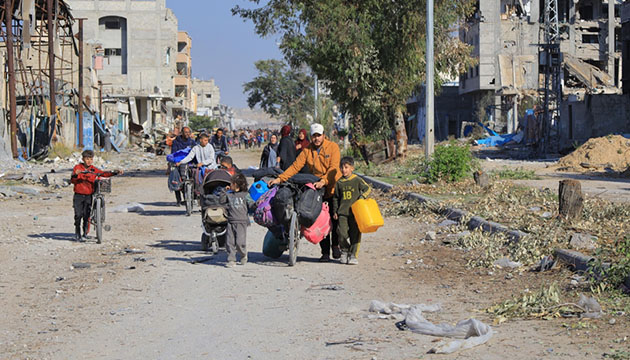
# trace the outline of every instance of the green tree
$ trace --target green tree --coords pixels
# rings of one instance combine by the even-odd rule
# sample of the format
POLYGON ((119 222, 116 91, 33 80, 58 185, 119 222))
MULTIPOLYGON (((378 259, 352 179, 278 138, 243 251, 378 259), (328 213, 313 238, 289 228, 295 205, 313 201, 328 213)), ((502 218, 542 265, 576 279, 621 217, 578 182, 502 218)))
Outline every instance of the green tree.
POLYGON ((279 118, 295 126, 306 124, 306 115, 312 113, 314 108, 314 100, 313 91, 314 79, 307 71, 304 66, 292 68, 283 61, 272 59, 256 61, 255 66, 259 74, 251 81, 243 85, 244 92, 248 95, 247 99, 249 107, 253 108, 257 105, 271 116, 279 118))
MULTIPOLYGON (((376 135, 387 137, 395 128, 398 141, 398 155, 404 156, 406 149, 406 136, 404 128, 403 113, 406 101, 416 87, 424 81, 425 71, 425 57, 426 1, 422 0, 269 0, 266 4, 252 9, 237 7, 232 9, 233 14, 252 21, 258 34, 263 37, 276 34, 281 36, 280 48, 290 64, 308 64, 330 90, 331 98, 341 105, 342 109, 352 114, 352 126, 356 135, 376 135)), ((474 64, 470 47, 462 43, 453 35, 454 25, 471 14, 474 9, 475 0, 435 0, 435 56, 436 74, 455 76, 474 64)), ((436 79, 436 89, 442 82, 438 75, 436 79)), ((250 0, 258 5, 260 0, 250 0)))
POLYGON ((210 117, 194 115, 189 117, 188 125, 193 131, 197 131, 201 129, 206 129, 210 132, 212 132, 213 128, 217 126, 219 123, 218 119, 214 119, 210 117))

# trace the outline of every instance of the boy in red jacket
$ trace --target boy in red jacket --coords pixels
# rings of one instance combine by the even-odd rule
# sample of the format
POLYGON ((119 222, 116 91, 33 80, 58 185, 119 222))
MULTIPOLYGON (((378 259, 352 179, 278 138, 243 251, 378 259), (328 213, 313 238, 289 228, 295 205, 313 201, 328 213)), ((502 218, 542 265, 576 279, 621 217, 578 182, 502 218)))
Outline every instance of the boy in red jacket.
POLYGON ((94 184, 96 180, 97 176, 106 177, 114 176, 119 174, 123 174, 123 170, 117 171, 102 171, 93 166, 94 154, 93 150, 85 150, 82 154, 83 162, 75 166, 71 177, 71 183, 74 184, 74 190, 73 205, 74 211, 75 239, 79 241, 87 239, 87 235, 89 227, 89 220, 91 212, 92 200, 92 196, 95 190, 94 184), (81 219, 83 219, 83 237, 81 237, 81 219))

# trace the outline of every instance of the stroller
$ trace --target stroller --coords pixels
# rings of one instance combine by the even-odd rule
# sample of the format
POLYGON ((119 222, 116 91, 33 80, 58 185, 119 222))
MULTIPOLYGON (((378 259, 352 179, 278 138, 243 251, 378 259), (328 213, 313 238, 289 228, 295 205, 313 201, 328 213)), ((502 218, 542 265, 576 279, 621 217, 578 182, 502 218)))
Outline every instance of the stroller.
POLYGON ((219 169, 210 172, 205 176, 202 184, 200 201, 203 233, 201 237, 201 243, 203 251, 211 251, 218 254, 219 247, 224 247, 227 228, 226 208, 220 202, 220 196, 231 183, 231 175, 225 170, 219 169))

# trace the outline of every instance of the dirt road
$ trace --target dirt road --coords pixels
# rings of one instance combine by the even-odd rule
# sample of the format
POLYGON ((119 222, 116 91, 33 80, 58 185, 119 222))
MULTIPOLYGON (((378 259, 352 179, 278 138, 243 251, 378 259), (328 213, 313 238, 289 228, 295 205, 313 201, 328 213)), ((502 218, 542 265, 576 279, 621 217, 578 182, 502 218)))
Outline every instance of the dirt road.
MULTIPOLYGON (((493 320, 478 311, 523 289, 552 281, 552 276, 516 272, 508 278, 505 271, 467 270, 462 252, 420 241, 428 229, 436 230, 436 223, 422 219, 388 218, 385 227, 374 234, 364 235, 359 266, 317 262, 319 247, 302 241, 298 266, 288 268, 286 255, 274 262, 260 254, 265 230, 254 223, 248 230, 249 264, 231 269, 225 268, 225 252, 211 258, 200 250, 200 214, 186 217, 182 208, 173 207, 173 196, 167 190, 160 160, 155 161, 153 170, 140 171, 114 180, 108 209, 131 201, 146 205, 143 213, 108 213, 107 223, 113 226, 103 244, 72 242, 71 189, 36 197, 0 202, 0 307, 3 316, 0 332, 0 358, 65 359, 376 359, 461 358, 472 359, 534 359, 552 357, 558 359, 599 358, 614 345, 612 340, 629 333, 627 324, 608 325, 608 320, 591 321, 598 326, 566 330, 560 321, 511 321, 495 327, 496 334, 488 344, 449 356, 426 355, 435 338, 398 330, 393 319, 369 319, 367 310, 372 299, 402 303, 442 303, 443 312, 426 315, 430 321, 452 323, 473 316, 489 323, 493 320), (324 285, 337 285, 335 290, 326 290, 324 285)), ((258 154, 243 151, 234 155, 240 168, 256 162, 258 154)))

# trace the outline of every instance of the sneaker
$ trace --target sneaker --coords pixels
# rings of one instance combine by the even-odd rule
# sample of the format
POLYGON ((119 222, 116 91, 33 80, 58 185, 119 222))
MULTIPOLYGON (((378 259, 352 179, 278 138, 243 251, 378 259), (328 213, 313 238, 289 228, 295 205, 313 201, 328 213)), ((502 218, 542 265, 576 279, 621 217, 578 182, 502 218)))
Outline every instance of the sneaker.
POLYGON ((248 261, 248 257, 247 256, 243 256, 240 260, 238 264, 241 265, 246 265, 248 261))
POLYGON ((340 246, 333 246, 332 249, 333 258, 335 259, 339 259, 341 256, 341 251, 339 247, 340 246))
POLYGON ((330 256, 328 255, 322 255, 319 260, 319 262, 329 262, 330 260, 330 256))
POLYGON ((351 255, 350 255, 348 259, 347 265, 357 265, 359 264, 358 260, 355 256, 351 255))
POLYGON ((78 242, 82 241, 82 237, 80 233, 76 233, 74 239, 76 239, 74 240, 78 242))
POLYGON ((236 266, 236 262, 234 261, 228 261, 225 266, 227 268, 234 268, 236 266))
POLYGON ((349 255, 346 251, 342 251, 341 255, 339 260, 341 264, 347 264, 349 256, 349 255))

